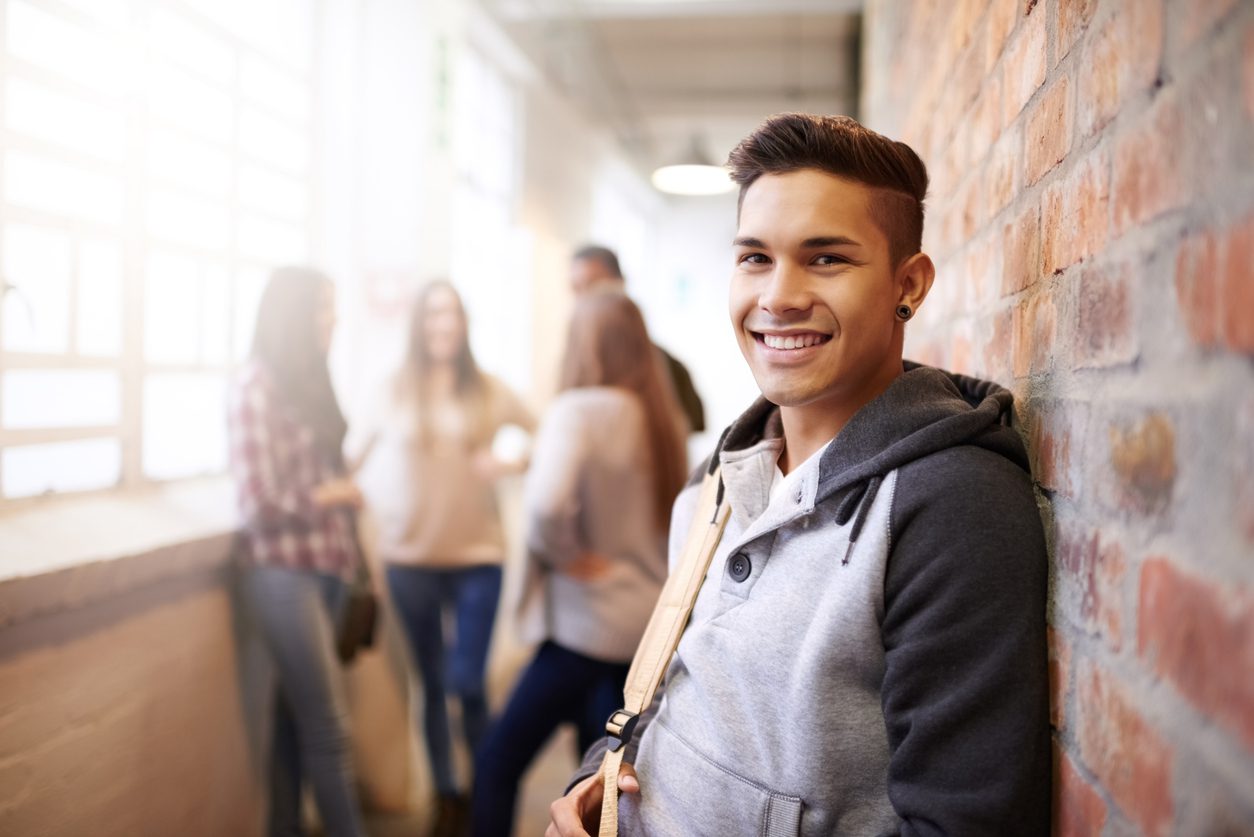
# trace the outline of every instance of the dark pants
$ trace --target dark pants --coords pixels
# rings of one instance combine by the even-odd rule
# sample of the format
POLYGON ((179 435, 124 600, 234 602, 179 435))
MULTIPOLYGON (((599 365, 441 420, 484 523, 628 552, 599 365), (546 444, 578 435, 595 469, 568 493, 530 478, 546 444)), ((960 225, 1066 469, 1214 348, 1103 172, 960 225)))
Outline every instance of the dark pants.
POLYGON ((387 568, 389 587, 421 679, 424 700, 422 726, 438 794, 451 795, 458 791, 452 767, 452 742, 446 702, 447 695, 457 696, 461 703, 464 737, 472 754, 478 746, 488 723, 485 672, 488 650, 500 594, 502 572, 500 566, 480 566, 463 569, 433 569, 393 564, 387 568), (442 619, 446 609, 455 617, 455 636, 447 654, 442 619))
POLYGON ((576 724, 580 754, 605 734, 605 724, 610 714, 622 706, 622 692, 629 667, 627 663, 609 663, 596 660, 546 641, 522 675, 500 719, 493 727, 476 756, 472 805, 473 833, 476 837, 508 837, 512 830, 518 786, 528 767, 555 729, 564 721, 576 724))

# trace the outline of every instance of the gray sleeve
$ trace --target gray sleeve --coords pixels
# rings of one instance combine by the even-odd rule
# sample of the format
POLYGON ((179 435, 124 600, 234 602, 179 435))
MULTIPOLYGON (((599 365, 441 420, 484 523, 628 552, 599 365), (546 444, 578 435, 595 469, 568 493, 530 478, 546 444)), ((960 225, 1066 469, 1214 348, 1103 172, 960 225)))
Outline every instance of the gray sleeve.
POLYGON ((901 835, 1049 835, 1051 766, 1045 622, 1047 559, 1041 522, 1028 475, 1002 457, 974 447, 960 447, 931 456, 899 470, 891 519, 892 544, 885 582, 883 707, 890 747, 889 798, 902 821, 901 835))
MULTIPOLYGON (((609 742, 608 735, 593 743, 585 753, 577 770, 568 783, 565 793, 569 793, 575 785, 598 772, 609 742)), ((624 763, 634 764, 641 739, 646 728, 658 712, 665 687, 665 681, 658 688, 650 705, 640 717, 632 739, 628 744, 624 753, 624 763)))

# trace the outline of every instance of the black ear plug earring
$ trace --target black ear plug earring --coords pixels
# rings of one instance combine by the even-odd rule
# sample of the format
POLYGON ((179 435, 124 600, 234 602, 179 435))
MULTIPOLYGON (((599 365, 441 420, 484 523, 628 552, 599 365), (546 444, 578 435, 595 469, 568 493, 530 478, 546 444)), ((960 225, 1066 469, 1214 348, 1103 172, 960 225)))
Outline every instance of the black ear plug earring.
POLYGON ((913 315, 913 310, 908 304, 899 304, 896 309, 896 315, 902 322, 909 320, 913 315))

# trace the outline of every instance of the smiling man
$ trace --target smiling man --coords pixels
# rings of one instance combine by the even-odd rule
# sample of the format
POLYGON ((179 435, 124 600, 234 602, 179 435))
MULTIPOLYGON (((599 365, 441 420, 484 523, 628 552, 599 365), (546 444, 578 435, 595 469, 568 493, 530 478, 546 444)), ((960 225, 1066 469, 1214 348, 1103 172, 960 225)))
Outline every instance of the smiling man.
MULTIPOLYGON (((731 515, 659 694, 626 745, 618 823, 623 835, 1048 835, 1050 768, 1045 635, 1046 553, 1024 447, 1010 427, 1012 396, 998 385, 902 361, 905 324, 923 304, 934 280, 934 265, 920 250, 927 174, 915 152, 846 118, 789 114, 771 118, 732 152, 729 164, 741 190, 729 308, 733 329, 763 396, 727 429, 704 471, 718 470, 731 515)), ((568 794, 553 804, 549 836, 595 833, 599 816, 601 744, 589 752, 568 794)), ((696 509, 696 481, 676 502, 672 528, 672 563, 696 509)))

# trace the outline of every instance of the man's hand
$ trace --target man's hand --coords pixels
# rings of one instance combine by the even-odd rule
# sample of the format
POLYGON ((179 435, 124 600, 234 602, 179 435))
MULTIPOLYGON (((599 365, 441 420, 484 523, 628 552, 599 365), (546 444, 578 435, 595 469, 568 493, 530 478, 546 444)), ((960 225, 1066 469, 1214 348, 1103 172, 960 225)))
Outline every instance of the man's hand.
MULTIPOLYGON (((599 828, 604 782, 603 775, 599 772, 594 776, 590 777, 575 785, 567 795, 553 802, 550 807, 551 821, 545 832, 545 837, 591 837, 599 828)), ((640 793, 640 786, 632 765, 625 763, 620 766, 618 789, 624 793, 640 793)))
POLYGON ((596 580, 612 570, 614 562, 608 557, 599 553, 589 551, 582 554, 565 565, 561 571, 568 576, 578 581, 589 582, 596 580))
POLYGON ((315 506, 323 509, 332 508, 341 508, 360 509, 363 504, 362 494, 354 482, 347 478, 335 478, 322 483, 315 487, 311 493, 311 498, 315 506))

